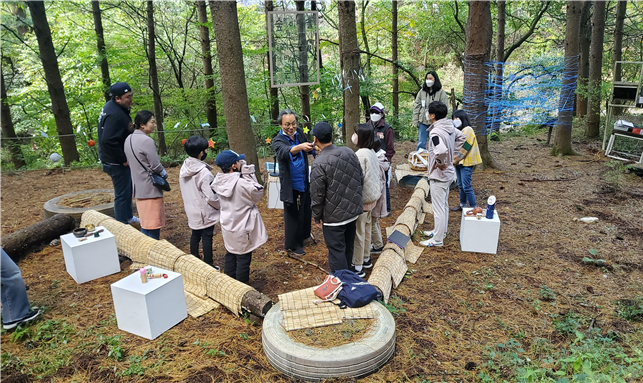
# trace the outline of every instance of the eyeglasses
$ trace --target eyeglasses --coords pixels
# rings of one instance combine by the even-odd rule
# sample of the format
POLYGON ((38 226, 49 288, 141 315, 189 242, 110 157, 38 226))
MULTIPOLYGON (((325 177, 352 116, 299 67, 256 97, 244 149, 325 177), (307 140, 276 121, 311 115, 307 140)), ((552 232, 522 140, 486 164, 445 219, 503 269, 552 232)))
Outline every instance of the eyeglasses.
POLYGON ((282 126, 286 128, 297 127, 297 123, 296 122, 294 123, 284 123, 282 126))

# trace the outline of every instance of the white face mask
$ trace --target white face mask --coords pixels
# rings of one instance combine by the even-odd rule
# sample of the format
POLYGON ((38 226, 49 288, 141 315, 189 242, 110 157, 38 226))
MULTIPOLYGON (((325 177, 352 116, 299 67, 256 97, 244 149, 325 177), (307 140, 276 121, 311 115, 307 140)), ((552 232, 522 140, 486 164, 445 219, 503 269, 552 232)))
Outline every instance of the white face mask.
POLYGON ((458 118, 457 118, 453 120, 454 127, 457 128, 458 128, 462 125, 462 121, 458 118))
POLYGON ((358 144, 358 138, 357 133, 353 133, 352 138, 351 136, 351 140, 355 146, 356 145, 358 144))
POLYGON ((379 114, 370 114, 370 119, 375 123, 377 123, 380 119, 381 121, 382 116, 379 114))
POLYGON ((427 80, 425 81, 427 86, 430 87, 432 87, 434 85, 434 81, 430 80, 427 80))

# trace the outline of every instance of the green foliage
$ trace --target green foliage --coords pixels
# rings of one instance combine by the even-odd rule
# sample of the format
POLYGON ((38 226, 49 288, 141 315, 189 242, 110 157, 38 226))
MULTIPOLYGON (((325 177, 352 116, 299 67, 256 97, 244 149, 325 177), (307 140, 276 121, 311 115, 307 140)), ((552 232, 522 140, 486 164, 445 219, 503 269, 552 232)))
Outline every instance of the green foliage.
POLYGON ((553 323, 555 330, 559 333, 563 335, 570 336, 575 334, 586 322, 585 318, 571 310, 563 316, 556 315, 553 323))
POLYGON ((391 296, 389 300, 389 303, 383 303, 384 305, 393 315, 397 316, 403 313, 407 310, 401 307, 405 304, 404 303, 399 297, 395 296, 391 296))
POLYGON ((553 301, 557 298, 554 292, 551 288, 546 285, 542 285, 540 288, 539 293, 539 297, 544 301, 553 301))
POLYGON ((18 325, 16 329, 11 333, 11 340, 15 343, 24 341, 31 338, 33 334, 33 332, 30 327, 26 326, 18 325))
POLYGON ((618 316, 625 319, 629 321, 643 321, 643 297, 639 297, 635 299, 623 299, 616 301, 616 312, 618 316))
POLYGON ((141 367, 141 362, 146 359, 146 355, 142 356, 129 356, 128 360, 130 364, 127 369, 122 371, 117 375, 124 376, 141 376, 145 373, 146 369, 142 365, 141 367))
POLYGON ((120 345, 120 341, 122 337, 119 335, 105 336, 101 334, 98 337, 99 347, 103 345, 107 347, 108 351, 108 358, 112 358, 118 361, 120 361, 124 359, 126 352, 120 345))

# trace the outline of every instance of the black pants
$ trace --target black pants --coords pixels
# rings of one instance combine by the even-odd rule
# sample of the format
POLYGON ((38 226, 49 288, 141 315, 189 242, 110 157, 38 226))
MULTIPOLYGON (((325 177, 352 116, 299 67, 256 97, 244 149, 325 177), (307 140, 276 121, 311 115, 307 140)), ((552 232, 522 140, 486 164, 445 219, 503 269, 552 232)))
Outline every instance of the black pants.
POLYGON ((191 254, 199 258, 199 244, 202 239, 203 245, 203 261, 209 265, 213 265, 213 237, 214 225, 203 229, 196 230, 192 230, 190 241, 190 250, 191 254))
POLYGON ((305 192, 300 192, 293 189, 293 197, 294 203, 288 203, 284 202, 284 215, 285 237, 285 246, 286 250, 294 250, 303 249, 303 244, 304 240, 310 237, 311 227, 311 203, 309 189, 305 192))
POLYGON ((347 224, 340 226, 323 226, 323 232, 326 245, 328 249, 328 258, 330 271, 333 273, 338 270, 345 269, 349 269, 352 262, 354 250, 354 242, 356 234, 356 220, 355 220, 347 224))
POLYGON ((227 252, 225 256, 225 260, 224 269, 225 274, 243 283, 248 283, 249 281, 250 265, 252 257, 252 252, 244 254, 234 254, 227 252))

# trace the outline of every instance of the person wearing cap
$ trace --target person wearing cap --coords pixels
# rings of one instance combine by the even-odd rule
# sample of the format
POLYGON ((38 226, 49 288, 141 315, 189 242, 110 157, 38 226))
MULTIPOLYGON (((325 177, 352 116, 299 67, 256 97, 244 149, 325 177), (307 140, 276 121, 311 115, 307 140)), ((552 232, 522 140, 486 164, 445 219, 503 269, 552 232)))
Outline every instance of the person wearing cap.
POLYGON ((356 233, 356 223, 358 218, 363 212, 362 190, 363 186, 362 170, 357 155, 347 147, 338 147, 332 144, 332 128, 327 122, 320 122, 315 125, 312 132, 314 145, 320 148, 321 152, 312 164, 310 189, 311 197, 312 216, 316 224, 323 223, 322 228, 326 245, 328 249, 328 260, 331 273, 344 269, 349 269, 352 263, 354 252, 354 244, 356 233))
POLYGON ((427 149, 428 130, 430 123, 427 113, 428 105, 434 101, 439 101, 446 105, 448 104, 448 96, 442 87, 439 77, 435 71, 429 71, 425 76, 425 80, 420 90, 417 94, 414 105, 412 121, 412 125, 418 128, 418 142, 416 150, 427 149))
POLYGON ((98 132, 99 158, 102 164, 103 171, 111 177, 114 189, 114 218, 123 223, 139 223, 138 218, 133 216, 132 201, 133 193, 131 175, 124 149, 124 141, 132 131, 133 126, 130 112, 133 100, 132 88, 126 82, 117 82, 110 87, 110 94, 111 98, 102 109, 98 121, 98 132))
POLYGON ((257 182, 254 165, 247 165, 245 161, 245 155, 240 155, 231 150, 225 150, 217 156, 216 163, 223 173, 217 173, 211 185, 219 199, 220 209, 220 220, 221 230, 226 250, 224 269, 225 274, 243 283, 248 283, 252 252, 267 241, 268 236, 258 208, 256 204, 262 199, 264 187, 257 182))
MULTIPOLYGON (((373 127, 375 134, 375 139, 380 141, 381 150, 385 150, 385 157, 389 164, 392 162, 392 158, 395 154, 394 141, 395 135, 393 129, 385 120, 385 110, 383 104, 377 101, 370 109, 370 117, 369 122, 373 127)), ((386 207, 389 213, 391 209, 390 202, 389 177, 389 173, 387 170, 386 175, 386 207)))
POLYGON ((308 154, 313 154, 313 145, 309 142, 302 129, 297 127, 297 117, 291 109, 285 109, 280 112, 277 121, 281 129, 272 140, 272 146, 279 166, 280 198, 283 203, 284 207, 285 249, 297 255, 304 255, 304 241, 310 237, 311 223, 309 170, 308 154))
POLYGON ((429 238, 419 244, 429 247, 436 247, 443 246, 443 241, 447 233, 449 208, 448 201, 449 187, 455 175, 455 168, 453 162, 454 157, 466 141, 466 136, 454 127, 453 121, 447 118, 447 106, 438 100, 428 104, 428 115, 431 125, 429 129, 429 137, 427 143, 428 154, 429 154, 427 171, 430 184, 430 191, 434 221, 434 229, 422 233, 429 238))

